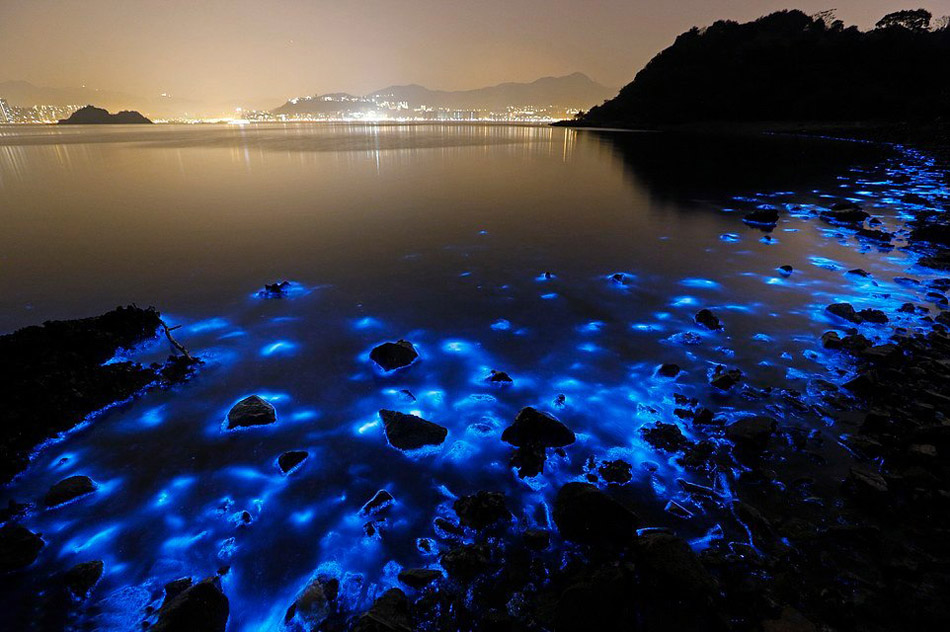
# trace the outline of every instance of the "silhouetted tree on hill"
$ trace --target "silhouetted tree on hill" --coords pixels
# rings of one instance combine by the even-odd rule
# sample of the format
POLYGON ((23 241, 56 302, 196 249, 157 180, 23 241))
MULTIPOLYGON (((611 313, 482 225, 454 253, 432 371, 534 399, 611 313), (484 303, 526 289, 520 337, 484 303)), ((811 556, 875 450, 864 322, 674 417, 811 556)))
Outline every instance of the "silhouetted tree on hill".
POLYGON ((846 27, 827 11, 810 17, 799 10, 777 12, 748 23, 721 20, 703 29, 694 28, 676 38, 675 43, 655 56, 615 98, 591 109, 579 122, 596 125, 641 125, 725 121, 871 121, 935 120, 950 115, 950 82, 937 78, 950 76, 950 29, 928 30, 931 14, 923 10, 898 12, 883 18, 876 29, 863 33, 853 26, 846 27))

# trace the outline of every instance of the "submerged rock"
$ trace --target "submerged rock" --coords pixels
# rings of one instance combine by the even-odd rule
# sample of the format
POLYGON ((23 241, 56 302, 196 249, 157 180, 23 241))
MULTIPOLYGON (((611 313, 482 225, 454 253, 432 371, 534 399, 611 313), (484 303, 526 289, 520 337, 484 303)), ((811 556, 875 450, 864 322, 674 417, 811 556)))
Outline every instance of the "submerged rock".
POLYGON ((461 524, 476 530, 481 530, 502 521, 509 521, 512 516, 505 503, 505 494, 498 492, 479 491, 475 494, 464 496, 455 501, 453 508, 458 517, 461 524))
POLYGON ((278 459, 278 466, 283 474, 288 474, 300 465, 305 460, 309 457, 309 452, 297 450, 292 450, 281 454, 278 459))
POLYGON ((7 573, 25 568, 32 564, 36 559, 44 545, 42 538, 21 525, 13 523, 8 523, 0 528, 0 573, 7 573))
POLYGON ((418 354, 415 349, 412 343, 405 340, 400 340, 394 343, 389 341, 374 348, 370 354, 370 359, 386 372, 393 371, 410 365, 418 358, 418 354))
POLYGON ((631 542, 640 523, 639 517, 631 511, 591 484, 585 483, 574 482, 566 484, 559 490, 555 500, 553 514, 554 521, 563 537, 569 540, 592 545, 606 545, 622 546, 631 542))
POLYGON ((709 330, 714 331, 723 329, 723 325, 719 319, 711 310, 704 308, 697 312, 694 317, 695 322, 709 330))
POLYGON ((379 414, 383 422, 387 439, 393 447, 403 450, 415 450, 427 446, 442 445, 449 431, 444 427, 416 416, 389 410, 380 410, 379 414))
POLYGON ((227 429, 242 427, 265 425, 273 423, 277 420, 275 408, 268 402, 257 395, 251 395, 234 405, 229 412, 227 418, 227 429))
POLYGON ((87 476, 78 475, 66 478, 53 485, 44 497, 44 504, 48 509, 68 502, 96 491, 96 484, 87 476))
POLYGON ((212 577, 204 580, 182 591, 174 597, 164 603, 159 612, 156 624, 149 629, 155 632, 224 632, 226 627, 229 615, 229 601, 221 590, 219 577, 212 577))
POLYGON ((103 562, 98 560, 76 564, 63 575, 65 586, 76 598, 84 599, 92 589, 97 584, 103 573, 104 566, 103 562))
POLYGON ((398 575, 398 580, 409 587, 420 590, 434 581, 443 577, 443 575, 440 571, 429 569, 419 568, 402 570, 398 575))

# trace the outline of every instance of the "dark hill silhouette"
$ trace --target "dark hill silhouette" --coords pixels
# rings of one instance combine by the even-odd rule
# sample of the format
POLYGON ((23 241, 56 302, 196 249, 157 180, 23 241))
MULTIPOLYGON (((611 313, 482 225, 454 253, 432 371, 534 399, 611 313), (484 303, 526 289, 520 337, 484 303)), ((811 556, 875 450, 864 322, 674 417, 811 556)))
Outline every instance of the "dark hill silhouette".
POLYGON ((152 121, 135 111, 121 111, 115 114, 110 114, 107 110, 88 105, 74 112, 70 117, 59 121, 59 124, 152 124, 152 121))
POLYGON ((572 124, 599 126, 649 126, 717 122, 838 121, 933 121, 950 116, 950 33, 944 21, 941 28, 929 30, 930 14, 922 10, 897 12, 884 17, 872 31, 864 32, 832 19, 828 13, 811 16, 797 10, 776 12, 749 23, 719 21, 704 29, 694 28, 676 38, 675 43, 655 56, 616 97, 578 117, 572 124))

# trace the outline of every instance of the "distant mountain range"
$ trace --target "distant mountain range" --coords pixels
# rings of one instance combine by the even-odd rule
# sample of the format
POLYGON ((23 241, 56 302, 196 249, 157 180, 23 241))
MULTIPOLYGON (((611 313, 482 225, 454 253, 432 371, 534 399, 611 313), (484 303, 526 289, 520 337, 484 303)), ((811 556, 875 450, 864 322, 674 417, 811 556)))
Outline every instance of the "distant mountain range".
POLYGON ((395 105, 402 104, 409 109, 425 107, 431 109, 504 111, 508 106, 523 107, 555 107, 563 109, 587 109, 615 95, 617 90, 599 84, 581 72, 559 77, 545 77, 529 83, 505 83, 477 89, 457 91, 432 90, 416 84, 390 86, 361 96, 343 93, 322 94, 292 99, 274 110, 273 114, 300 115, 368 111, 385 104, 395 105))

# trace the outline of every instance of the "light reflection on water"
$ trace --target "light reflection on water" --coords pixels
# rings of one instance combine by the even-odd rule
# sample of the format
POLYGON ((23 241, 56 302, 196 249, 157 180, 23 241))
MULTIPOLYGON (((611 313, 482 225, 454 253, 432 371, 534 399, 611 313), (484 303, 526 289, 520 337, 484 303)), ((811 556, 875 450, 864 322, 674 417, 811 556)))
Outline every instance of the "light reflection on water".
MULTIPOLYGON (((751 385, 808 389, 808 381, 834 360, 817 345, 821 332, 842 326, 823 310, 832 301, 893 311, 920 291, 892 281, 914 263, 908 254, 858 245, 849 231, 818 223, 807 211, 834 197, 860 200, 893 230, 905 212, 879 151, 847 145, 777 139, 745 141, 738 146, 645 134, 614 135, 547 128, 488 126, 300 126, 245 128, 45 129, 0 136, 0 198, 6 212, 0 246, 8 272, 0 278, 0 322, 4 331, 48 318, 87 315, 124 303, 154 304, 181 325, 179 340, 208 361, 193 383, 110 411, 84 429, 45 449, 3 496, 34 500, 67 475, 86 474, 101 484, 97 494, 60 509, 31 512, 24 523, 47 540, 34 577, 90 559, 105 560, 101 625, 127 625, 163 584, 184 575, 207 576, 230 564, 225 582, 234 630, 271 628, 317 568, 366 576, 343 584, 354 609, 394 583, 398 567, 436 564, 416 547, 416 538, 435 538, 434 516, 451 517, 452 498, 481 489, 506 491, 520 528, 542 524, 556 488, 584 476, 587 458, 633 463, 634 481, 620 491, 650 524, 672 526, 701 547, 711 537, 739 537, 679 490, 677 477, 723 490, 728 476, 685 472, 671 457, 648 446, 638 430, 657 421, 676 422, 674 392, 730 415, 768 410, 788 423, 814 427, 818 420, 778 408, 778 402, 713 393, 706 380, 716 364, 741 367, 751 385), (508 466, 510 450, 499 434, 528 404, 552 412, 578 434, 564 457, 549 453, 543 476, 521 481, 508 466), (384 408, 411 412, 449 428, 444 445, 420 454, 403 454, 387 445, 376 411, 384 408), (280 421, 272 426, 225 432, 222 423, 231 404, 254 392, 274 404, 280 421), (402 338, 414 341, 422 359, 406 370, 383 376, 367 359, 373 345, 402 338), (397 498, 381 537, 367 537, 357 511, 380 488, 397 498), (767 203, 788 210, 771 240, 741 222, 741 214, 767 203), (256 295, 263 283, 285 278, 301 284, 289 299, 267 300, 256 295), (306 450, 310 456, 292 475, 281 475, 275 460, 285 450, 306 450), (708 333, 692 321, 700 307, 714 309, 726 331, 708 333), (685 371, 673 380, 654 374, 663 362, 675 362, 685 371), (695 515, 677 519, 663 510, 672 498, 695 515), (486 382, 492 370, 507 371, 515 383, 501 386, 486 382), (857 266, 872 273, 871 280, 844 274, 857 266), (786 278, 776 268, 787 263, 796 270, 786 278), (697 344, 684 344, 683 331, 695 334, 697 344)), ((914 163, 903 168, 922 192, 933 185, 914 163)), ((169 351, 158 344, 137 354, 147 360, 169 351)), ((680 423, 685 435, 699 440, 703 433, 680 423)))

